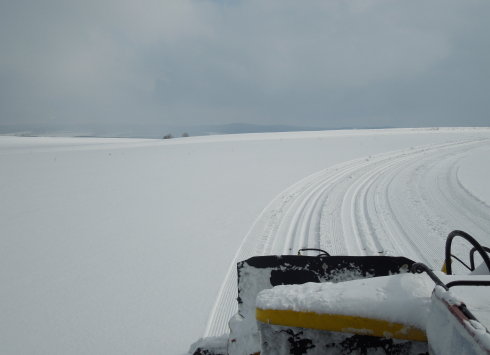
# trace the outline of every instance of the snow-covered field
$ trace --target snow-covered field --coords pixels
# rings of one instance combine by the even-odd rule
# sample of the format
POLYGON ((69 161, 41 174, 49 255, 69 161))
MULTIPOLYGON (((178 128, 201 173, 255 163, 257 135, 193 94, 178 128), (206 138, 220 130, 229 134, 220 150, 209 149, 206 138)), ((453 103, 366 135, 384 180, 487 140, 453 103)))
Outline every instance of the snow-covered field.
POLYGON ((168 140, 0 137, 0 354, 183 354, 202 334, 213 335, 226 331, 226 322, 235 309, 235 281, 232 263, 255 254, 295 253, 298 247, 308 246, 325 248, 333 254, 370 255, 403 255, 439 268, 442 263, 444 238, 451 229, 464 229, 485 245, 490 245, 490 188, 490 129, 404 129, 254 134, 184 138, 168 140))

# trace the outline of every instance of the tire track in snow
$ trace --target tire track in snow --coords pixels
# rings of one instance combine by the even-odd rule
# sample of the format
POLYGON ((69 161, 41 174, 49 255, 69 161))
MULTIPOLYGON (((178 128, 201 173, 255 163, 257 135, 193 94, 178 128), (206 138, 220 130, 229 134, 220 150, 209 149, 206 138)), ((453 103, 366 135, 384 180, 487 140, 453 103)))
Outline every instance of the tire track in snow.
POLYGON ((465 157, 481 149, 488 149, 490 140, 485 139, 437 144, 387 153, 351 161, 323 170, 300 181, 277 196, 262 212, 248 233, 234 258, 221 287, 210 315, 204 336, 216 336, 228 331, 228 321, 237 310, 236 262, 258 255, 295 254, 299 248, 307 247, 324 249, 334 255, 402 255, 437 268, 441 266, 444 250, 443 242, 450 229, 466 229, 470 234, 483 231, 490 225, 489 208, 463 188, 457 177, 457 172, 465 157), (464 212, 466 207, 472 212, 464 212))

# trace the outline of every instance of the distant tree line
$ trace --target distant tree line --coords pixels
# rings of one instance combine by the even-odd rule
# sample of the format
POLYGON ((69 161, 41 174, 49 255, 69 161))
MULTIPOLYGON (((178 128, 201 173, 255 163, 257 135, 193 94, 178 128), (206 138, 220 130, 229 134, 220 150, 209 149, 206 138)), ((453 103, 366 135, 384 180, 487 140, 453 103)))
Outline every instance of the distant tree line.
MULTIPOLYGON (((170 133, 168 135, 167 133, 164 137, 163 135, 163 139, 171 139, 175 137, 170 133)), ((189 137, 189 134, 186 132, 184 132, 181 137, 189 137)))

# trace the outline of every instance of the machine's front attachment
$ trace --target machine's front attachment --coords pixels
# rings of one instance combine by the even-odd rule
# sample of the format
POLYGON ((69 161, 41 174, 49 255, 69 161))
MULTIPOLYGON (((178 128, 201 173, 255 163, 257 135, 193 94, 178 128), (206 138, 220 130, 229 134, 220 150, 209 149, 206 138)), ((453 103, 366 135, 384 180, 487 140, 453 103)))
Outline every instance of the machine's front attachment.
POLYGON ((261 351, 259 334, 255 316, 255 302, 257 295, 260 291, 282 285, 298 285, 308 283, 324 283, 329 282, 336 283, 351 280, 384 276, 408 272, 414 261, 403 257, 373 256, 329 256, 324 253, 319 256, 286 255, 280 256, 263 256, 253 257, 237 264, 238 272, 238 312, 230 321, 230 329, 229 354, 254 354, 261 351))

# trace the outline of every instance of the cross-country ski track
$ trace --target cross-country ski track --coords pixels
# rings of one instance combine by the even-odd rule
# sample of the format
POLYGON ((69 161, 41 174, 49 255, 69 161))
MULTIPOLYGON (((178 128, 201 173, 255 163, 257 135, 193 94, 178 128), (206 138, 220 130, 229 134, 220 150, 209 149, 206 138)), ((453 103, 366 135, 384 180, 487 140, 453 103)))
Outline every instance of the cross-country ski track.
MULTIPOLYGON (((386 153, 354 160, 326 169, 303 179, 278 195, 262 212, 246 236, 233 261, 219 292, 207 324, 204 336, 213 336, 228 332, 228 320, 237 311, 236 262, 258 255, 280 255, 297 253, 298 249, 307 247, 324 249, 332 255, 401 255, 439 269, 443 262, 445 238, 450 231, 456 229, 467 231, 483 244, 489 244, 487 237, 490 225, 490 207, 471 194, 463 185, 457 173, 467 157, 490 148, 490 139, 477 139, 430 145, 386 153)), ((456 245, 452 252, 463 255, 469 251, 466 245, 456 245)))

